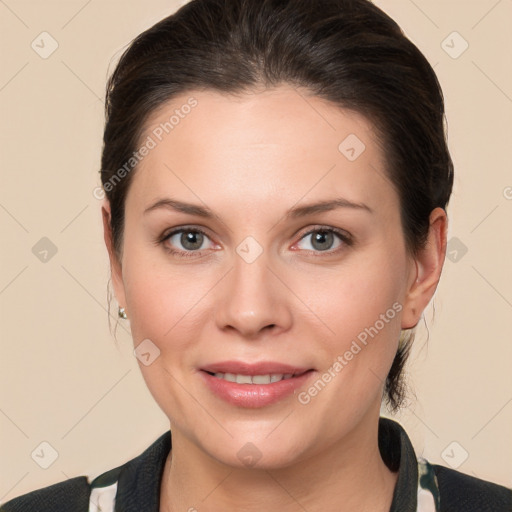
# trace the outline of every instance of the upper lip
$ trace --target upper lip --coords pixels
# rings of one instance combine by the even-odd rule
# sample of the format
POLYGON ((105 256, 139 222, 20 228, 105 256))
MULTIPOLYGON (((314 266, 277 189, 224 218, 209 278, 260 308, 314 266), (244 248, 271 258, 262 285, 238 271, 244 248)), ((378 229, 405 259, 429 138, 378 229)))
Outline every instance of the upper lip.
POLYGON ((202 370, 214 373, 227 373, 247 375, 288 374, 299 375, 313 368, 302 367, 271 361, 264 361, 256 363, 251 363, 240 361, 222 361, 205 365, 200 369, 202 370))

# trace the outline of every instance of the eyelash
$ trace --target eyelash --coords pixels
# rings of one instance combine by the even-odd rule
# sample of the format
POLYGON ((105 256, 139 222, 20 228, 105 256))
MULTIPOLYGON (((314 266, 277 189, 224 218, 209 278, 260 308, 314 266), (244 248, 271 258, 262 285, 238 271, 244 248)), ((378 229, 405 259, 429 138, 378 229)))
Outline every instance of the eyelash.
MULTIPOLYGON (((329 256, 338 253, 346 247, 352 246, 354 242, 351 236, 347 233, 336 228, 324 226, 315 226, 315 228, 303 234, 298 241, 300 241, 309 235, 320 232, 327 233, 332 233, 338 236, 342 243, 342 246, 338 247, 337 249, 324 251, 307 251, 316 255, 315 257, 329 256)), ((185 258, 196 257, 200 251, 184 251, 172 249, 165 245, 166 241, 176 234, 185 232, 192 233, 199 233, 208 238, 210 238, 205 231, 197 227, 189 227, 185 226, 174 230, 155 241, 159 244, 163 245, 166 252, 179 258, 185 258)))

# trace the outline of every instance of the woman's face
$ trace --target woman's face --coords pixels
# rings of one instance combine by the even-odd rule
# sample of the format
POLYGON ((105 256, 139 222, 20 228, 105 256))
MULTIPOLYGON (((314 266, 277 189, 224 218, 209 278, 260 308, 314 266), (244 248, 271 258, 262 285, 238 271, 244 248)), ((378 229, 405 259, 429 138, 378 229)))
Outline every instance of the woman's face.
POLYGON ((123 254, 119 267, 113 268, 113 281, 118 302, 126 308, 143 375, 154 398, 169 418, 174 439, 182 439, 221 462, 240 466, 258 460, 259 467, 285 466, 326 449, 378 418, 384 381, 395 355, 401 328, 414 326, 420 313, 411 293, 419 269, 405 248, 397 193, 386 175, 383 155, 366 118, 284 85, 275 89, 236 97, 211 91, 193 92, 177 97, 151 117, 142 140, 148 149, 135 173, 126 201, 123 254), (279 365, 289 365, 305 375, 267 384, 234 384, 204 371, 262 375, 293 372, 279 365), (244 368, 243 364, 269 363, 277 365, 244 368))

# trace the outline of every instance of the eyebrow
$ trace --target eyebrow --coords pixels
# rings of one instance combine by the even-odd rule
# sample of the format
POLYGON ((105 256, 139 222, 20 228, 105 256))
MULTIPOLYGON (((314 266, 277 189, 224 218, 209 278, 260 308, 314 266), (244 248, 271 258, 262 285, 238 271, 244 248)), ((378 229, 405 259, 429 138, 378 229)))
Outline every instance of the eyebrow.
MULTIPOLYGON (((285 215, 285 218, 299 218, 318 213, 330 211, 340 208, 348 208, 373 213, 372 209, 364 203, 356 203, 343 198, 337 198, 308 204, 291 208, 285 215)), ((168 198, 164 198, 159 200, 144 210, 144 214, 160 209, 168 209, 191 215, 207 218, 211 218, 215 217, 214 213, 209 208, 168 198)))

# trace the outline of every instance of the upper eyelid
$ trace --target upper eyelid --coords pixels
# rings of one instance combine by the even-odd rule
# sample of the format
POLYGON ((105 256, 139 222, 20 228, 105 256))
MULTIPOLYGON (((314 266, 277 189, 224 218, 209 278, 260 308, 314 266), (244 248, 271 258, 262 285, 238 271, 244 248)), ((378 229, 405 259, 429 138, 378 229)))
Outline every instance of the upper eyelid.
POLYGON ((184 232, 198 232, 207 236, 211 238, 206 229, 202 227, 190 226, 183 226, 185 227, 181 227, 173 229, 172 229, 167 233, 161 236, 162 240, 166 240, 172 236, 179 233, 184 232))

